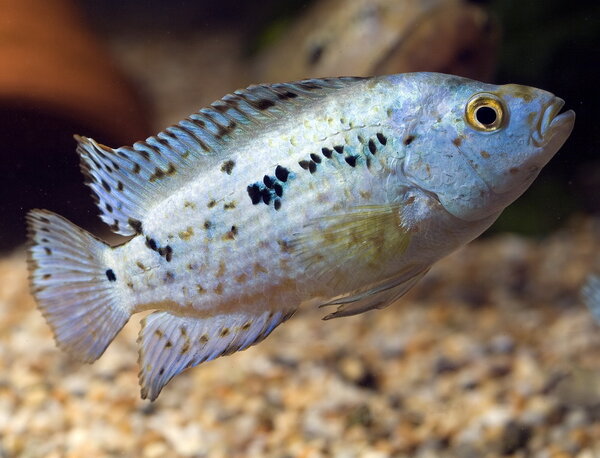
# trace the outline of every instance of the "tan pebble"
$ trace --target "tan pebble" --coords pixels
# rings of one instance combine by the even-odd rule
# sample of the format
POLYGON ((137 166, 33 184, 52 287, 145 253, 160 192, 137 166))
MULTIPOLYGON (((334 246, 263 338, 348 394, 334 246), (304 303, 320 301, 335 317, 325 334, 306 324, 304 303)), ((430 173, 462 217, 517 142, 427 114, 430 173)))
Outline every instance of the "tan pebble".
POLYGON ((8 452, 9 456, 20 456, 22 453, 25 445, 25 441, 23 437, 18 435, 8 434, 3 439, 3 447, 7 453, 8 452))
POLYGON ((354 381, 360 379, 363 375, 365 371, 364 366, 360 360, 356 358, 344 358, 340 365, 340 369, 343 375, 349 380, 354 381))
POLYGON ((569 434, 569 438, 576 444, 581 447, 584 447, 590 445, 590 436, 588 431, 584 428, 577 428, 572 430, 571 430, 569 434))
POLYGON ((33 407, 38 406, 44 402, 48 399, 48 393, 46 389, 40 385, 38 385, 27 391, 27 393, 24 399, 24 403, 29 406, 33 407))
POLYGON ((93 401, 101 401, 105 399, 106 398, 107 388, 104 384, 96 383, 94 383, 90 388, 88 393, 88 397, 93 401))
POLYGON ((169 451, 169 447, 163 442, 152 442, 144 447, 143 452, 143 456, 146 458, 157 458, 161 457, 168 456, 169 451))

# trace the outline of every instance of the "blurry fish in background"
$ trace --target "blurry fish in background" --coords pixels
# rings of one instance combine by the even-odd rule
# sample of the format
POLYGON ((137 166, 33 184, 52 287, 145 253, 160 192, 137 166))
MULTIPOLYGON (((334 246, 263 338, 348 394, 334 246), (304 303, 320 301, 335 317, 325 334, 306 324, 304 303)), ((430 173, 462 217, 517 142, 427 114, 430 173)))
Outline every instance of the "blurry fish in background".
POLYGON ((280 81, 311 77, 322 77, 338 75, 368 76, 378 74, 420 71, 435 71, 454 74, 485 81, 490 79, 494 71, 500 31, 487 12, 479 6, 462 0, 324 0, 312 4, 309 10, 303 15, 273 43, 267 43, 257 61, 257 79, 263 81, 280 81))
POLYGON ((590 274, 587 279, 582 289, 582 294, 584 298, 585 303, 595 319, 600 325, 600 277, 594 274, 590 274))
POLYGON ((106 141, 122 144, 147 135, 149 130, 144 107, 120 71, 89 29, 84 16, 72 0, 55 0, 48 2, 41 0, 10 1, 0 0, 0 134, 0 146, 3 157, 0 163, 0 251, 12 249, 23 240, 24 212, 33 205, 43 205, 70 216, 81 224, 94 218, 91 208, 92 202, 80 179, 78 161, 69 153, 74 147, 73 133, 83 131, 93 133, 106 141))

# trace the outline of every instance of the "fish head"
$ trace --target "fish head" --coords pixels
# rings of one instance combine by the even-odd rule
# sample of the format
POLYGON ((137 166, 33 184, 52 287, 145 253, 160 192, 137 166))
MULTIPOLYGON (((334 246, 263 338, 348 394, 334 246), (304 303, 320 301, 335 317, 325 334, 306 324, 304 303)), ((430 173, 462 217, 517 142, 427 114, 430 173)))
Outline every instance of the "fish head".
POLYGON ((406 155, 402 164, 405 176, 418 187, 433 194, 449 213, 464 220, 475 221, 499 213, 523 193, 569 137, 574 125, 575 113, 570 110, 560 114, 565 101, 544 90, 513 84, 497 86, 445 75, 436 75, 438 79, 449 78, 441 87, 420 84, 421 106, 417 122, 413 123, 414 139, 406 148, 406 155))

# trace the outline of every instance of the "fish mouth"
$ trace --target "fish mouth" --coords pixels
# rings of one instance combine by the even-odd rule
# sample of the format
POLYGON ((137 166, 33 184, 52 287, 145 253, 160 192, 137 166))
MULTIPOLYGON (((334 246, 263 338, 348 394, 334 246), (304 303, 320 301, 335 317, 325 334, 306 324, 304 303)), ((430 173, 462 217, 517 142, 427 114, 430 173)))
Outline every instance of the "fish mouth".
POLYGON ((533 143, 536 147, 542 147, 550 142, 557 132, 565 130, 568 135, 572 129, 575 117, 575 114, 571 109, 559 115, 565 103, 562 99, 555 97, 552 101, 545 106, 541 115, 538 120, 536 128, 531 136, 533 143))

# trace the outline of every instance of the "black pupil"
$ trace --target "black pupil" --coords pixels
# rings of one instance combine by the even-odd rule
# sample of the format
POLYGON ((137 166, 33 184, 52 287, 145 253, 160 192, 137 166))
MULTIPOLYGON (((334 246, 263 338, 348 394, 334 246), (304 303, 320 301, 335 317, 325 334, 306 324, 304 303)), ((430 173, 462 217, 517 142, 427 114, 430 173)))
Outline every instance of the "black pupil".
POLYGON ((476 113, 475 113, 477 121, 483 125, 487 126, 492 124, 496 121, 497 117, 496 111, 493 108, 484 106, 477 109, 476 113))

